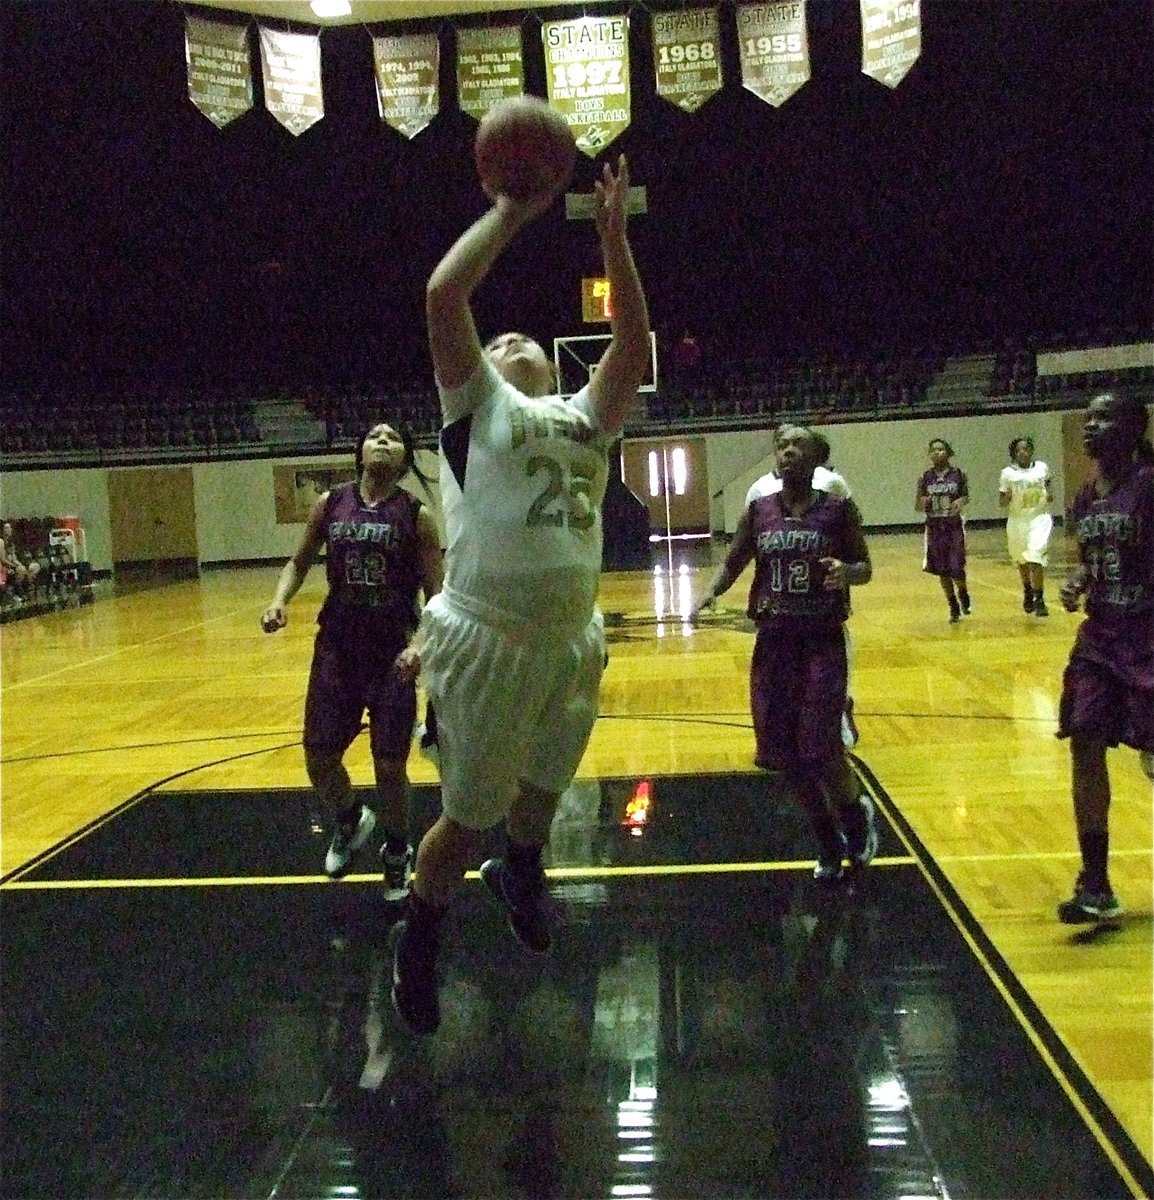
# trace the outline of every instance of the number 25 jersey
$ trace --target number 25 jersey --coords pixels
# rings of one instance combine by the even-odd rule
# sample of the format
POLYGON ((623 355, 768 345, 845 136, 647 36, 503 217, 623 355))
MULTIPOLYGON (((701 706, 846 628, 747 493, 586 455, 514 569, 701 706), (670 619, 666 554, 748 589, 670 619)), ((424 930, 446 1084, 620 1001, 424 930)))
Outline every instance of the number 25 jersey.
POLYGON ((587 386, 567 401, 557 396, 529 398, 507 382, 485 358, 471 378, 449 395, 455 408, 464 400, 467 414, 445 426, 441 433, 441 492, 447 536, 445 594, 447 602, 501 628, 546 624, 562 632, 583 630, 593 616, 601 565, 602 543, 601 508, 607 482, 607 455, 614 438, 600 429, 587 386))

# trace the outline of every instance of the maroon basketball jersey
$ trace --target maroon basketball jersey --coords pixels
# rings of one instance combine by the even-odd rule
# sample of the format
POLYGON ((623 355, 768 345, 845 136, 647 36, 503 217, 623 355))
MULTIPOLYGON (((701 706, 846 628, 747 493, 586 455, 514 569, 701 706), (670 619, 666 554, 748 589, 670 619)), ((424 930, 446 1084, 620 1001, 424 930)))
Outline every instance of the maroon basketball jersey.
POLYGON ((928 497, 930 501, 926 515, 929 520, 952 519, 960 522, 960 516, 949 512, 950 503, 960 498, 968 497, 968 484, 966 475, 958 467, 950 466, 942 474, 932 467, 921 476, 918 491, 919 495, 928 497))
POLYGON ((1127 479, 1109 495, 1099 496, 1092 481, 1080 490, 1072 506, 1072 514, 1079 545, 1079 556, 1089 575, 1084 609, 1090 616, 1110 621, 1151 613, 1154 609, 1154 466, 1144 464, 1134 467, 1127 479))
POLYGON ((374 506, 364 503, 355 481, 331 489, 325 508, 328 594, 317 620, 328 628, 343 622, 362 631, 367 623, 373 627, 414 630, 418 619, 417 597, 422 583, 416 520, 421 503, 401 488, 374 506))
POLYGON ((846 590, 825 590, 825 568, 819 560, 829 557, 845 559, 847 527, 845 499, 820 491, 808 511, 800 517, 790 516, 784 509, 782 492, 756 499, 750 507, 751 527, 755 545, 755 572, 749 599, 748 615, 755 620, 778 618, 814 618, 831 623, 845 622, 849 612, 846 590))

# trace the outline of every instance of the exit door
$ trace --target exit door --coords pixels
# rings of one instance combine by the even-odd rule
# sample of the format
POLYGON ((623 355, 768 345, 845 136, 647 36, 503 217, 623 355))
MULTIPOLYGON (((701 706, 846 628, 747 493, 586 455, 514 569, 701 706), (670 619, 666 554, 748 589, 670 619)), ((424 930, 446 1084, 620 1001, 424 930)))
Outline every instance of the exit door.
POLYGON ((626 486, 644 502, 649 513, 650 527, 663 537, 698 534, 707 535, 709 530, 710 502, 706 463, 705 440, 701 438, 672 438, 668 439, 642 439, 627 441, 622 448, 622 465, 626 486))

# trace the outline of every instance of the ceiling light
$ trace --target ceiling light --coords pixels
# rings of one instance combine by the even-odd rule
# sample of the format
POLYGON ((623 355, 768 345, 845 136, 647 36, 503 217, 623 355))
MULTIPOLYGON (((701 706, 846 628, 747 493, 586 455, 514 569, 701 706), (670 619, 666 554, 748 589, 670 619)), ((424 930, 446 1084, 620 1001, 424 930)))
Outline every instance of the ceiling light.
POLYGON ((324 18, 341 17, 351 15, 351 5, 348 0, 311 0, 310 8, 317 17, 324 18))

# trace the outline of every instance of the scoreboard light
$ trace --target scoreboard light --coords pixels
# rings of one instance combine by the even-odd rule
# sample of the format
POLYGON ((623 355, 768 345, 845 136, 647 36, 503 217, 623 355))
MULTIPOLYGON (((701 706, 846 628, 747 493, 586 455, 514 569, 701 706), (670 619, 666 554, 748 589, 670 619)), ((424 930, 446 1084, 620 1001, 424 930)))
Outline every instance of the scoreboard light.
POLYGON ((606 278, 585 278, 582 282, 582 313, 584 323, 602 323, 610 321, 613 314, 610 281, 606 278))

